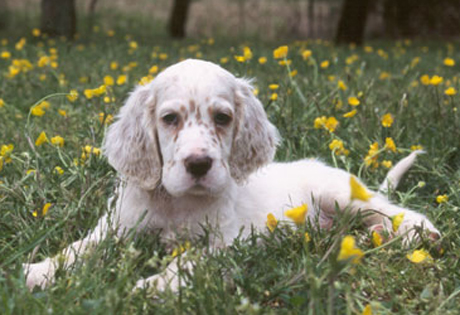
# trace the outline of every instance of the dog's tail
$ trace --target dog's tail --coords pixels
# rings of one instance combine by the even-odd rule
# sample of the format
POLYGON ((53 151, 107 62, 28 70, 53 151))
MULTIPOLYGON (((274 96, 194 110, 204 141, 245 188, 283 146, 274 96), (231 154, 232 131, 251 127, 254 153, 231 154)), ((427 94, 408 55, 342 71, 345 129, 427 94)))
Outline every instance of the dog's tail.
POLYGON ((402 177, 413 164, 417 156, 417 155, 425 153, 423 150, 416 150, 406 157, 400 161, 390 170, 385 179, 379 188, 379 192, 386 194, 391 191, 396 189, 402 177))

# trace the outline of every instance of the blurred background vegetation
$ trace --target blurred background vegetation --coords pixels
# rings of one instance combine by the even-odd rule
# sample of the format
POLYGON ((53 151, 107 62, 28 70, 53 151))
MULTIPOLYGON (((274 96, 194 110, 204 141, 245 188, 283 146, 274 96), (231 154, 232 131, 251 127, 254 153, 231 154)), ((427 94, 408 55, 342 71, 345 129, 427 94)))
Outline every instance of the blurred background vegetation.
POLYGON ((13 36, 17 30, 27 26, 31 28, 40 28, 42 32, 54 36, 73 37, 87 33, 97 24, 107 28, 142 29, 145 36, 160 35, 178 38, 188 37, 218 36, 252 38, 266 40, 319 38, 333 40, 337 43, 355 43, 359 45, 364 39, 392 39, 401 38, 450 39, 458 37, 460 32, 460 1, 454 0, 305 0, 106 0, 0 0, 0 32, 13 36), (122 16, 124 23, 119 23, 122 16))

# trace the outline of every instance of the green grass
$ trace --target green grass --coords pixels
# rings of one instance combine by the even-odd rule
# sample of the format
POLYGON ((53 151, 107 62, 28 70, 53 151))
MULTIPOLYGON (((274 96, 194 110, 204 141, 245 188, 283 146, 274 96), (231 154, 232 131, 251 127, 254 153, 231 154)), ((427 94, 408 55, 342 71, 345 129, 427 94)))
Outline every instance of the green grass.
POLYGON ((460 115, 458 111, 460 95, 444 96, 447 85, 460 89, 459 46, 445 43, 405 43, 373 42, 371 54, 361 48, 335 47, 326 42, 229 43, 224 39, 216 39, 213 45, 206 39, 171 42, 131 34, 130 41, 119 31, 111 38, 102 30, 73 42, 32 37, 29 30, 23 33, 28 42, 20 51, 14 48, 19 38, 8 38, 0 47, 0 52, 7 51, 13 55, 10 59, 0 59, 0 98, 6 103, 0 109, 0 145, 14 144, 12 154, 3 157, 3 168, 0 172, 0 314, 88 313, 92 314, 173 313, 271 313, 360 314, 366 304, 371 304, 375 314, 457 314, 460 301, 459 251, 460 159, 459 145, 460 115), (185 287, 177 294, 163 292, 155 299, 147 292, 131 292, 135 281, 159 270, 170 260, 170 253, 155 234, 135 240, 108 238, 71 270, 61 270, 54 285, 48 289, 29 292, 25 286, 21 266, 33 254, 35 262, 48 257, 86 234, 105 210, 108 197, 112 194, 116 175, 103 157, 92 155, 82 162, 82 146, 100 147, 107 127, 98 120, 99 113, 115 115, 132 88, 156 64, 161 70, 183 58, 197 57, 219 63, 224 56, 229 59, 223 66, 237 76, 254 77, 256 86, 270 118, 279 129, 284 139, 276 158, 281 161, 310 157, 317 157, 360 176, 371 187, 378 187, 388 170, 380 164, 385 160, 396 162, 409 153, 412 145, 421 145, 428 152, 420 158, 391 199, 427 215, 444 234, 438 244, 425 240, 406 249, 396 240, 376 250, 359 219, 340 213, 330 231, 318 230, 310 225, 297 229, 282 224, 274 233, 254 234, 246 240, 239 239, 229 248, 205 255, 206 237, 192 242, 194 249, 187 256, 197 264, 193 275, 184 274, 185 287), (341 238, 349 234, 356 236, 359 246, 366 254, 359 266, 337 261, 341 238), (83 92, 100 86, 108 74, 116 78, 123 73, 128 75, 128 82, 108 88, 112 100, 105 104, 103 96, 87 99, 83 92), (365 167, 364 160, 372 143, 377 142, 383 148, 387 137, 393 138, 399 151, 382 150, 377 168, 365 167), (405 257, 408 252, 422 247, 433 255, 433 263, 414 264, 405 257), (12 59, 28 59, 34 68, 10 78, 8 74, 12 59), (289 43, 290 70, 273 59, 273 48, 289 43), (334 132, 314 128, 315 119, 322 116, 334 117, 340 122, 334 132), (59 135, 66 141, 62 149, 47 143, 40 146, 33 144, 43 130, 49 138, 59 135), (49 48, 57 49, 58 68, 36 66, 40 55, 50 55, 49 48), (30 108, 46 96, 50 105, 42 117, 30 116, 30 108), (347 97, 359 95, 360 103, 356 117, 348 118, 341 117, 353 108, 347 104, 347 97), (341 139, 349 156, 336 156, 328 147, 333 139, 341 139), (420 84, 422 74, 443 76, 444 81, 438 86, 420 84), (252 60, 239 64, 233 56, 242 54, 244 44, 252 48, 252 60), (395 120, 391 127, 383 128, 380 118, 390 112, 395 120), (80 96, 72 103, 61 93, 67 93, 75 88, 80 96), (272 83, 279 84, 277 101, 270 101, 272 83), (453 68, 443 65, 444 57, 451 57, 458 63, 453 68), (309 61, 303 60, 300 54, 306 48, 313 52, 309 61), (437 204, 436 196, 448 195, 448 203, 437 204), (345 92, 337 88, 339 78, 349 87, 345 92), (345 58, 356 54, 357 60, 347 66, 345 58), (53 204, 47 214, 41 214, 45 203, 53 204), (137 40, 138 48, 130 52, 129 42, 137 40), (322 60, 330 60, 327 70, 319 67, 322 60), (379 55, 378 48, 389 54, 387 60, 379 55), (65 172, 60 176, 53 171, 57 165, 65 172), (311 242, 304 242, 305 230, 311 235, 311 242), (111 71, 110 62, 118 62, 119 68, 111 71), (263 55, 269 60, 263 65, 257 61, 263 55), (291 79, 287 73, 294 69, 299 73, 291 79), (379 78, 383 71, 391 76, 383 81, 379 78), (121 70, 131 62, 136 62, 137 66, 121 70), (421 57, 419 64, 411 65, 415 57, 421 57), (59 116, 58 109, 66 111, 67 117, 59 116), (336 106, 338 100, 342 101, 342 107, 336 106))

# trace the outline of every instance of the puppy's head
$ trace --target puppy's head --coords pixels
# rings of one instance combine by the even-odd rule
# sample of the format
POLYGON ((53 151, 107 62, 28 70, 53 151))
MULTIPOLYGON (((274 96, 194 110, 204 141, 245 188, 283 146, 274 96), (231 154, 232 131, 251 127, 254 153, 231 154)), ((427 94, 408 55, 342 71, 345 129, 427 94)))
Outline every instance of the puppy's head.
POLYGON ((268 121, 262 105, 252 92, 252 87, 248 81, 236 78, 230 73, 213 63, 195 60, 187 60, 169 67, 157 76, 150 84, 136 88, 120 111, 118 119, 109 129, 105 141, 104 148, 110 164, 130 181, 145 189, 153 189, 160 184, 173 196, 192 195, 216 195, 223 191, 231 180, 242 181, 257 168, 271 161, 274 155, 278 141, 278 135, 274 126, 268 121))

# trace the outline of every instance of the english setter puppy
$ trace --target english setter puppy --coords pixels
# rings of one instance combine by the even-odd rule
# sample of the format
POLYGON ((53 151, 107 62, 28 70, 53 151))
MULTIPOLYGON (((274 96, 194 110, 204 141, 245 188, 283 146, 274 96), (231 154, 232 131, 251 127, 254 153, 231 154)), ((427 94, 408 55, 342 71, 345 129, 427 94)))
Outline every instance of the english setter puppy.
MULTIPOLYGON (((70 266, 87 247, 98 242, 105 237, 110 226, 115 227, 120 235, 131 229, 138 231, 160 229, 164 239, 174 238, 178 234, 196 235, 202 232, 202 224, 206 222, 220 234, 213 239, 211 246, 216 248, 230 244, 243 228, 243 236, 248 234, 252 227, 264 232, 268 213, 273 213, 276 218, 285 219, 284 210, 304 204, 308 207, 308 219, 319 219, 320 227, 330 226, 337 209, 349 209, 354 213, 371 209, 372 214, 364 217, 365 224, 372 230, 391 230, 391 217, 404 211, 404 219, 396 234, 409 238, 414 236, 414 227, 419 226, 436 235, 440 233, 424 215, 391 203, 383 194, 373 191, 370 200, 351 199, 350 174, 345 171, 328 166, 317 160, 309 159, 286 163, 272 163, 279 138, 277 130, 268 120, 261 103, 256 97, 248 80, 237 78, 219 66, 207 61, 187 60, 171 66, 158 75, 151 83, 136 88, 121 109, 116 122, 109 127, 104 146, 104 152, 110 164, 117 170, 121 177, 116 204, 112 210, 100 220, 94 230, 87 237, 72 244, 61 253, 65 258, 65 266, 70 266)), ((52 284, 58 260, 55 256, 38 263, 24 264, 28 288, 52 284)), ((167 285, 177 289, 177 263, 173 261, 165 272, 137 282, 137 287, 154 286, 161 288, 167 285)), ((412 153, 396 165, 386 178, 383 188, 396 187, 401 176, 414 161, 416 153, 412 153)))

